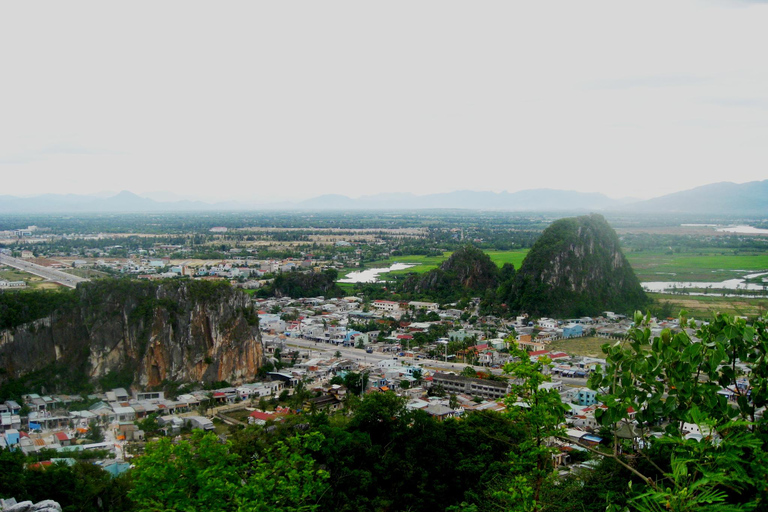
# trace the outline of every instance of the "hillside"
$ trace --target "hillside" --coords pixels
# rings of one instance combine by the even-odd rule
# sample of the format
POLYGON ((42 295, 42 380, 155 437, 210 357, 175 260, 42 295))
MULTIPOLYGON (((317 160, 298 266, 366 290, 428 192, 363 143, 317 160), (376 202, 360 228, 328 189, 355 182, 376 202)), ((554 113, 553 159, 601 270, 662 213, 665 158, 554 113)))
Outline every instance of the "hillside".
POLYGON ((728 182, 714 183, 628 205, 623 210, 658 214, 662 213, 673 214, 699 214, 733 216, 744 215, 757 215, 764 216, 768 210, 768 180, 739 184, 728 182))
POLYGON ((105 280, 82 284, 58 301, 51 301, 46 295, 58 292, 23 292, 16 294, 5 294, 0 313, 14 311, 14 323, 5 323, 6 329, 0 331, 0 381, 12 381, 34 390, 38 381, 50 392, 113 385, 142 388, 159 386, 165 382, 242 381, 254 375, 262 362, 262 348, 257 317, 247 296, 224 283, 196 281, 171 281, 156 283, 122 280, 105 280), (14 306, 13 301, 22 302, 22 307, 14 306))
POLYGON ((592 215, 560 219, 546 229, 528 254, 515 278, 515 282, 510 299, 513 311, 526 312, 535 316, 548 315, 562 317, 571 317, 596 314, 606 310, 625 312, 645 306, 648 300, 638 280, 622 252, 617 235, 601 215, 592 215))
POLYGON ((406 279, 402 286, 404 292, 431 297, 442 300, 452 300, 465 295, 477 294, 496 287, 499 279, 499 269, 487 254, 472 245, 465 245, 456 251, 438 268, 421 275, 413 274, 406 279))

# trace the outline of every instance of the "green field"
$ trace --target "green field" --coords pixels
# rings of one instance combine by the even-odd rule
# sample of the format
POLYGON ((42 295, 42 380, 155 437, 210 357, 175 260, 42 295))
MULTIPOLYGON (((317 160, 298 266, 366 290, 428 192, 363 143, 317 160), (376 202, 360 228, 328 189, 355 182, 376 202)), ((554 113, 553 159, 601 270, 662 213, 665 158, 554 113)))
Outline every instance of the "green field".
POLYGON ((711 319, 717 312, 737 316, 753 317, 764 315, 768 309, 768 298, 723 297, 714 295, 708 296, 694 296, 659 294, 648 294, 654 300, 660 302, 667 302, 672 306, 671 317, 678 317, 680 309, 685 309, 691 317, 702 319, 711 319))
POLYGON ((13 281, 25 281, 28 289, 56 289, 60 287, 58 284, 47 281, 41 277, 19 270, 9 267, 0 267, 0 280, 13 281))
POLYGON ((635 252, 625 253, 630 264, 641 281, 700 281, 717 282, 730 279, 743 277, 747 273, 768 271, 768 254, 725 254, 713 252, 689 253, 635 252))
POLYGON ((589 357, 604 357, 601 348, 605 343, 615 343, 615 340, 597 337, 581 337, 577 338, 564 339, 552 342, 546 348, 551 351, 562 351, 572 355, 577 355, 589 357))
MULTIPOLYGON (((626 252, 627 258, 640 281, 687 281, 716 282, 743 277, 747 274, 768 271, 768 254, 736 254, 731 250, 711 248, 695 252, 670 253, 658 251, 626 252)), ((669 302, 672 307, 672 317, 676 317, 681 309, 686 309, 693 317, 708 318, 718 312, 751 317, 764 314, 768 311, 768 298, 738 298, 713 295, 697 296, 662 294, 649 294, 654 300, 669 302)), ((366 268, 385 267, 397 262, 416 264, 412 268, 381 275, 382 279, 392 278, 396 274, 424 273, 437 267, 451 255, 449 251, 440 256, 398 256, 366 264, 366 268)), ((508 262, 519 269, 528 250, 513 251, 485 251, 498 266, 508 262)), ((589 354, 599 355, 599 349, 602 339, 565 342, 577 345, 576 350, 589 354)), ((352 293, 353 284, 342 284, 345 292, 352 293)))
MULTIPOLYGON (((625 254, 631 266, 641 281, 694 281, 715 282, 742 277, 747 273, 754 273, 768 270, 768 254, 738 254, 717 252, 713 249, 709 251, 667 254, 663 252, 629 252, 625 254)), ((436 268, 450 256, 452 252, 446 252, 441 256, 425 256, 421 255, 393 256, 387 259, 366 263, 365 268, 385 267, 395 263, 412 263, 415 267, 380 275, 385 279, 389 276, 412 273, 424 273, 436 268)), ((500 268, 505 263, 512 263, 518 270, 529 250, 529 249, 512 251, 485 251, 500 268)))
MULTIPOLYGON (((380 275, 381 279, 386 279, 392 276, 402 274, 416 273, 420 274, 436 268, 451 256, 452 252, 446 252, 441 256, 428 256, 420 255, 398 256, 393 256, 385 260, 379 260, 374 262, 366 263, 366 268, 386 267, 396 263, 411 263, 416 265, 408 269, 395 271, 380 275)), ((512 263, 518 270, 528 252, 528 249, 513 251, 485 251, 496 265, 500 267, 505 263, 512 263)))

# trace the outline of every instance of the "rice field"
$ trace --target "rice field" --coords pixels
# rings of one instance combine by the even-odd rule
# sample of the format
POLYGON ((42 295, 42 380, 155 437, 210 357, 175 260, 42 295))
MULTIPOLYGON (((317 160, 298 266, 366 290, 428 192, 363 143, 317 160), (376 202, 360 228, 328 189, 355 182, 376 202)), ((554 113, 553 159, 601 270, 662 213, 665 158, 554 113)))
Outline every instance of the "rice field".
POLYGON ((642 281, 702 281, 715 282, 742 277, 746 274, 768 271, 768 254, 742 254, 707 252, 697 253, 678 253, 672 254, 660 252, 631 252, 625 254, 630 264, 638 277, 642 281))
MULTIPOLYGON (((394 256, 387 259, 365 264, 367 268, 382 267, 386 267, 395 263, 408 263, 416 265, 407 269, 390 272, 385 274, 381 274, 382 279, 387 279, 387 276, 412 273, 416 273, 420 274, 439 267, 443 262, 449 258, 452 252, 444 252, 442 256, 427 256, 421 255, 399 256, 394 256)), ((528 252, 528 249, 513 251, 484 251, 499 268, 505 263, 512 263, 518 270, 528 252)))

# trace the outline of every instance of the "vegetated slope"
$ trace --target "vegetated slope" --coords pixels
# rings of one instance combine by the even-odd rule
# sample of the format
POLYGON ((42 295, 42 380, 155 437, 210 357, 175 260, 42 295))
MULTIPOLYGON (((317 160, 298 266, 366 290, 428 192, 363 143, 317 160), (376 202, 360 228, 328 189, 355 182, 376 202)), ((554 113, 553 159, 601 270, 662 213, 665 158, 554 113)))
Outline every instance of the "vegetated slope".
POLYGON ((549 315, 561 317, 591 315, 607 310, 628 312, 646 305, 648 300, 637 278, 621 250, 617 235, 601 215, 592 215, 558 220, 544 231, 527 256, 516 276, 513 294, 513 310, 536 315, 549 315))
MULTIPOLYGON (((25 322, 0 330, 0 381, 12 381, 20 385, 44 384, 47 392, 87 389, 95 384, 144 387, 156 387, 167 381, 181 382, 224 381, 239 382, 254 375, 262 362, 262 349, 257 316, 248 296, 231 288, 228 283, 197 281, 167 281, 159 283, 123 280, 103 280, 79 285, 74 295, 53 311, 39 308, 44 314, 32 319, 29 307, 17 317, 25 322)), ((24 292, 4 297, 8 302, 15 297, 23 303, 36 302, 24 294, 45 292, 24 292)), ((51 300, 40 300, 46 305, 51 300)))
POLYGON ((274 296, 279 297, 289 297, 293 298, 322 296, 327 298, 332 297, 339 297, 343 296, 343 290, 335 283, 339 273, 334 269, 330 269, 319 273, 311 272, 290 272, 280 273, 269 286, 261 289, 257 292, 257 296, 264 297, 274 296))
POLYGON ((489 289, 494 289, 498 284, 500 270, 486 253, 471 245, 465 245, 456 251, 438 268, 421 275, 411 274, 404 282, 402 288, 404 292, 427 296, 440 300, 452 300, 467 294, 484 292, 489 289))

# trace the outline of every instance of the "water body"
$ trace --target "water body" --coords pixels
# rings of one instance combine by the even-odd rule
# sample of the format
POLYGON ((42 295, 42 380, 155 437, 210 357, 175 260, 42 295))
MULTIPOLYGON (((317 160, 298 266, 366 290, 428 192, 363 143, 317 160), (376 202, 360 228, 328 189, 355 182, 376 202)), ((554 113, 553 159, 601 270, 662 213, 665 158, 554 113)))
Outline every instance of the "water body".
MULTIPOLYGON (((642 282, 641 285, 647 292, 664 293, 674 292, 676 290, 696 288, 697 289, 711 289, 713 294, 720 294, 722 290, 745 291, 763 291, 768 284, 763 276, 768 275, 768 271, 763 273, 748 274, 744 278, 727 280, 719 282, 674 282, 670 281, 656 282, 642 282), (763 283, 757 283, 747 282, 748 279, 762 278, 763 283)), ((694 295, 707 295, 702 292, 688 293, 694 295)), ((730 296, 737 296, 740 294, 736 293, 726 295, 730 296)))
POLYGON ((379 274, 385 273, 397 270, 404 270, 416 266, 413 264, 396 263, 386 268, 373 268, 349 273, 345 278, 338 280, 341 283, 375 283, 384 282, 378 278, 379 274))
POLYGON ((768 234, 768 229, 755 228, 751 226, 730 226, 732 227, 718 228, 717 231, 722 232, 727 232, 741 234, 768 234))

